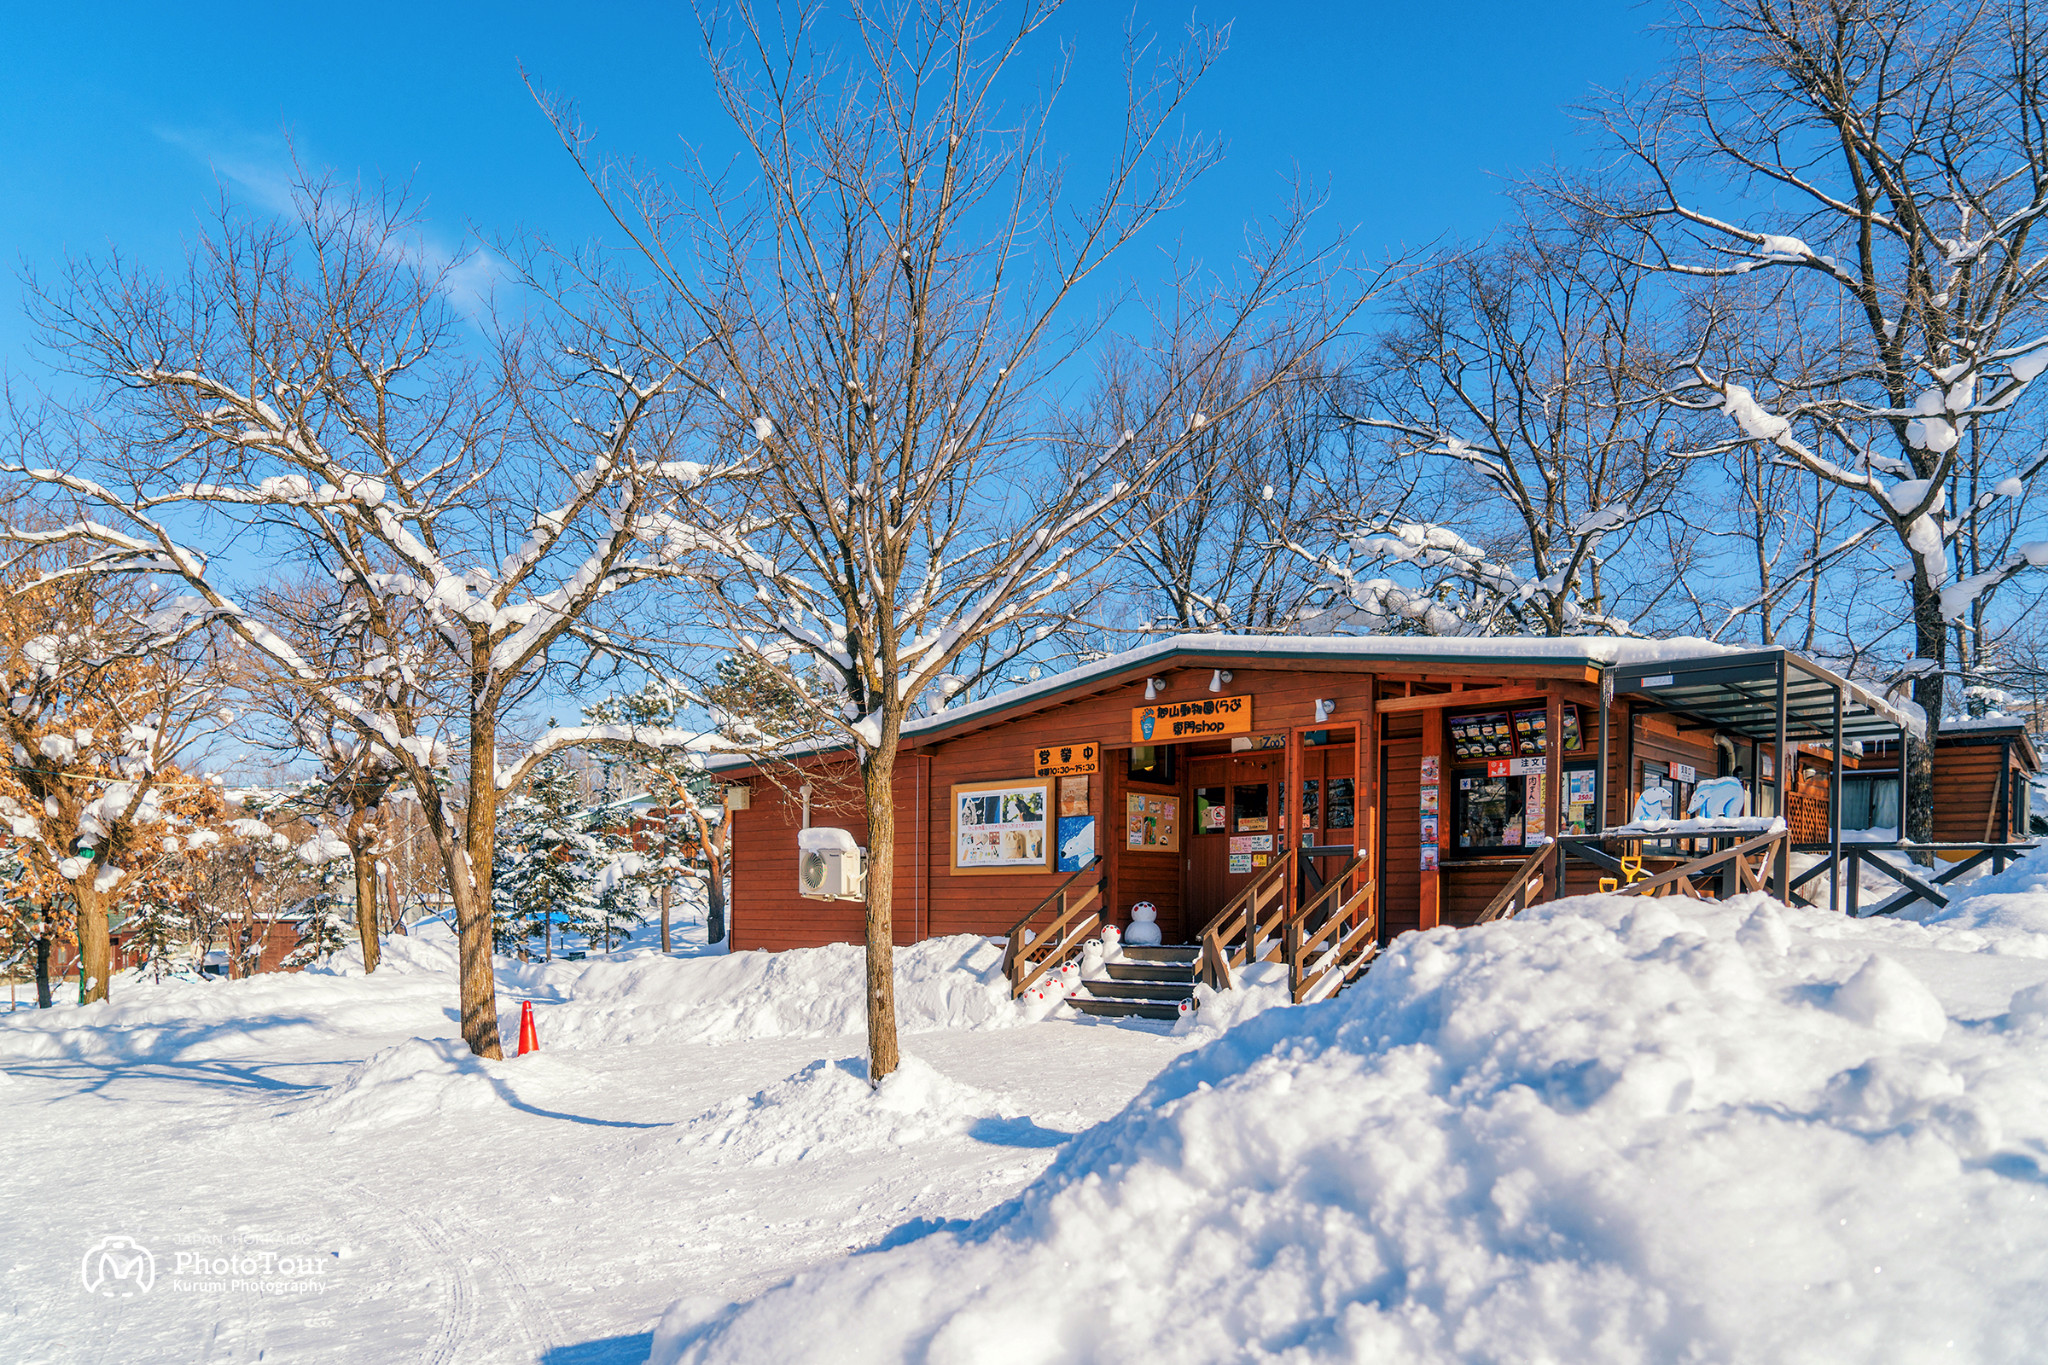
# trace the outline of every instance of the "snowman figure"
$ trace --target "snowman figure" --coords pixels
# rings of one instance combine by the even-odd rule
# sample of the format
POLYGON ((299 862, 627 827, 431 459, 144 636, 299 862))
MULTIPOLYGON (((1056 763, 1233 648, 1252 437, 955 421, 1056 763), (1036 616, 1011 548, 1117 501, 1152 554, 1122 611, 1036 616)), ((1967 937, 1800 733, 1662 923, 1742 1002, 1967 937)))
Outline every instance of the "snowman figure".
POLYGON ((1156 922, 1157 908, 1150 902, 1139 902, 1130 908, 1131 924, 1123 931, 1122 942, 1131 946, 1158 946, 1162 941, 1162 933, 1156 922))

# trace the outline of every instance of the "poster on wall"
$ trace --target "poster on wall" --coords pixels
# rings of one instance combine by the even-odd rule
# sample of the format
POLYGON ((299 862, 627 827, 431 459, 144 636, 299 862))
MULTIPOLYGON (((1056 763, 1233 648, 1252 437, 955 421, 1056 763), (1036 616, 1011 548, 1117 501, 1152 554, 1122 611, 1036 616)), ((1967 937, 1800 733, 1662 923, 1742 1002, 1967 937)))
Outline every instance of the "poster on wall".
POLYGON ((1232 874, 1244 874, 1252 871, 1252 855, 1248 853, 1229 855, 1228 871, 1232 874))
POLYGON ((1420 780, 1425 783, 1433 783, 1439 781, 1440 767, 1438 756, 1425 756, 1420 761, 1420 780))
POLYGON ((1421 842, 1428 844, 1435 844, 1439 842, 1438 837, 1439 823, 1437 817, 1424 817, 1421 822, 1421 842))
POLYGON ((1065 872, 1078 871, 1092 862, 1096 855, 1096 822, 1092 815, 1068 816, 1062 815, 1057 822, 1058 846, 1056 870, 1065 872))
POLYGON ((1089 806, 1089 779, 1085 776, 1065 776, 1058 780, 1058 803, 1056 869, 1060 871, 1077 871, 1086 866, 1095 858, 1097 851, 1096 820, 1089 806))
POLYGON ((1179 851, 1178 797, 1131 793, 1127 797, 1126 820, 1127 847, 1133 850, 1159 852, 1179 851))
POLYGON ((1523 845, 1536 846, 1544 842, 1547 832, 1547 778, 1542 775, 1530 775, 1523 779, 1525 783, 1523 845))
POLYGON ((1426 817, 1434 817, 1440 813, 1439 788, 1433 784, 1420 789, 1420 813, 1426 817))
POLYGON ((1046 871, 1051 863, 1053 829, 1051 784, 1045 781, 962 783, 951 788, 954 816, 953 871, 971 873, 1021 873, 1046 871))
POLYGON ((1438 853, 1438 846, 1434 844, 1425 844, 1421 846, 1420 859, 1420 869, 1426 871, 1435 870, 1439 868, 1438 853))

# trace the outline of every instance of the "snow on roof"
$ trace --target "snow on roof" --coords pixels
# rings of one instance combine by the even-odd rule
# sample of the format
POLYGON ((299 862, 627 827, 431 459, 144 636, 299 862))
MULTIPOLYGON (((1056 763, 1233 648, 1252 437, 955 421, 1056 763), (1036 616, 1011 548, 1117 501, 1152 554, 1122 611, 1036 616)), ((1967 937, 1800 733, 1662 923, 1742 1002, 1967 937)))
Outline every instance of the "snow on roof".
POLYGON ((1973 731, 1982 732, 2024 731, 2027 723, 2025 718, 2009 716, 1984 716, 1980 717, 1959 717, 1943 719, 1940 729, 1944 733, 1973 731))
MULTIPOLYGON (((1401 662, 1481 662, 1489 660, 1561 664, 1628 665, 1754 653, 1754 647, 1729 646, 1698 638, 1626 639, 1607 636, 1384 637, 1378 636, 1265 636, 1212 633, 1175 635, 906 722, 901 733, 907 739, 1008 710, 1155 663, 1166 663, 1180 657, 1252 657, 1277 661, 1329 659, 1401 662)), ((713 772, 755 766, 758 755, 719 755, 706 758, 706 768, 713 772)), ((826 745, 789 752, 788 758, 840 746, 826 745)))
MULTIPOLYGON (((1495 636, 1491 637, 1383 636, 1270 636, 1212 633, 1176 635, 905 722, 901 733, 906 740, 998 714, 1154 664, 1185 666, 1182 662, 1225 657, 1283 661, 1342 660, 1347 662, 1434 663, 1480 663, 1490 660, 1625 667, 1777 652, 1794 654, 1782 646, 1729 645, 1694 637, 1650 639, 1603 636, 1495 636)), ((1897 724, 1904 715, 1914 734, 1925 730, 1910 713, 1918 708, 1887 701, 1872 689, 1844 678, 1855 701, 1897 724)), ((752 767, 762 760, 758 754, 709 755, 704 765, 711 773, 752 767)), ((790 758, 844 747, 835 743, 790 749, 779 756, 790 758)))

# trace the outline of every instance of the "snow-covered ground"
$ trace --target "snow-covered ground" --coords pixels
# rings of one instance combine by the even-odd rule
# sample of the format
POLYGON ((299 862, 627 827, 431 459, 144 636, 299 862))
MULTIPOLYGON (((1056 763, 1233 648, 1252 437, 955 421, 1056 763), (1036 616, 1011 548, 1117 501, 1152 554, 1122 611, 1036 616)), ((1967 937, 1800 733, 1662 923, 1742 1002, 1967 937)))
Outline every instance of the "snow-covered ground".
POLYGON ((744 1305, 681 1297, 657 1334, 655 1361, 1387 1360, 1392 1361, 2039 1361, 2048 1334, 2048 854, 2037 855, 1926 922, 1854 921, 1745 896, 1719 905, 1592 896, 1543 907, 1515 923, 1405 937, 1360 986, 1328 1005, 1264 1011, 1171 1066, 1121 1114, 1075 1141, 1031 1188, 973 1223, 819 1269, 744 1305))
POLYGON ((543 1052, 494 1064, 473 1059, 456 1038, 451 944, 433 932, 391 942, 379 973, 274 976, 230 984, 118 981, 113 1004, 0 1015, 0 1232, 8 1271, 0 1284, 0 1358, 8 1362, 299 1361, 640 1362, 660 1311, 681 1292, 736 1300, 856 1249, 985 1212, 1037 1176, 1072 1134, 1115 1112, 1186 1044, 1159 1031, 1056 1022, 1026 1027, 992 973, 998 951, 977 940, 941 940, 901 955, 906 1067, 874 1098, 865 1085, 857 950, 501 965, 501 1011, 511 1035, 521 999, 535 1000, 543 1052), (83 1260, 110 1235, 130 1238, 155 1256, 156 1280, 148 1294, 120 1298, 132 1279, 83 1288, 83 1260), (240 1259, 216 1275, 201 1262, 240 1259))
POLYGON ((1273 982, 1205 1004, 1205 1023, 1181 1033, 1024 1019, 1005 1001, 988 945, 950 939, 902 954, 907 1065, 876 1094, 863 1081, 856 952, 618 959, 505 969, 505 1019, 535 999, 546 1051, 500 1063, 477 1062, 454 1038, 447 944, 427 936, 393 945, 387 971, 154 987, 123 980, 112 1006, 0 1016, 0 1109, 9 1164, 0 1178, 0 1342, 7 1361, 986 1361, 1368 1359, 1415 1361, 2034 1361, 2048 1332, 2048 852, 1919 921, 1854 921, 1745 896, 1722 904, 1581 897, 1487 928, 1405 936, 1357 988, 1330 1004, 1281 1009, 1273 982), (154 1254, 158 1279, 146 1296, 80 1282, 107 1235, 127 1236, 154 1254))

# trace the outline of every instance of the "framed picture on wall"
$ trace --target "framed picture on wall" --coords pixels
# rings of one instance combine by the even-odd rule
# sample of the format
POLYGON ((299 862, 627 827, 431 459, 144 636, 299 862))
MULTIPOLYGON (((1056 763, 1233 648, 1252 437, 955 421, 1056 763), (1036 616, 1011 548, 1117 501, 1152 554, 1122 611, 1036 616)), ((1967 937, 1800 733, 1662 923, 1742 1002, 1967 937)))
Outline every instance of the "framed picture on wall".
POLYGON ((952 872, 962 874, 1029 873, 1050 871, 1054 863, 1053 782, 1049 779, 959 784, 950 788, 953 817, 952 872))

